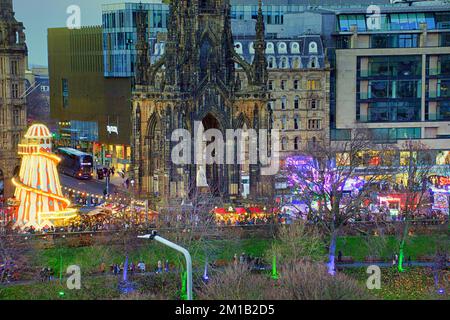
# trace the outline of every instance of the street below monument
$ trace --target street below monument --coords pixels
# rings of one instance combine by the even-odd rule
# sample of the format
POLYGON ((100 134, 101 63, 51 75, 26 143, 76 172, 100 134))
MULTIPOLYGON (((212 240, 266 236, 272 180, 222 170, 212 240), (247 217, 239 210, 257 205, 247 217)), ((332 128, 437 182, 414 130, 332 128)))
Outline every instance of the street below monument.
MULTIPOLYGON (((91 180, 79 180, 69 176, 60 173, 60 177, 61 185, 64 187, 78 191, 101 196, 103 195, 106 188, 106 180, 99 180, 95 179, 91 180)), ((124 195, 127 193, 122 189, 111 183, 110 182, 109 189, 109 195, 124 195)))

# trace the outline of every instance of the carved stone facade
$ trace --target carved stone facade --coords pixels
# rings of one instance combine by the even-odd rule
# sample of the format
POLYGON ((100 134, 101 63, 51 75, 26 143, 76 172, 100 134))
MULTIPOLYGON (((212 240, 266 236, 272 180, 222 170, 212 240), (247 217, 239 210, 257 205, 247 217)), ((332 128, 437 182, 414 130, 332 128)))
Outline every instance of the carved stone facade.
MULTIPOLYGON (((225 139, 227 129, 271 129, 271 112, 268 107, 269 97, 266 86, 268 77, 265 53, 264 27, 261 6, 259 12, 256 27, 255 58, 252 64, 245 61, 235 52, 231 28, 229 0, 179 0, 171 3, 165 54, 151 66, 149 62, 149 47, 144 43, 147 38, 145 22, 147 14, 142 10, 138 15, 138 35, 136 75, 136 82, 133 94, 133 151, 134 177, 139 195, 152 198, 161 204, 177 203, 192 196, 193 189, 211 193, 226 200, 239 200, 242 194, 242 176, 247 173, 250 178, 250 198, 255 199, 263 199, 273 193, 270 178, 262 176, 260 165, 225 165, 219 164, 200 166, 192 163, 188 165, 175 165, 171 158, 172 149, 178 142, 171 142, 172 132, 177 129, 187 129, 193 135, 195 122, 201 122, 205 129, 218 129, 225 139), (249 85, 244 89, 240 89, 235 64, 240 65, 249 85), (207 184, 203 186, 198 180, 203 169, 207 184)), ((194 157, 192 149, 192 162, 194 157)))
MULTIPOLYGON (((320 35, 302 35, 297 37, 287 38, 276 37, 266 38, 266 55, 268 63, 268 83, 267 88, 271 95, 270 108, 273 113, 273 128, 280 130, 280 158, 298 154, 312 144, 322 142, 329 143, 330 113, 330 67, 325 54, 325 49, 320 35)), ((237 53, 247 61, 252 61, 254 54, 254 37, 235 35, 235 45, 237 53)), ((242 88, 247 85, 244 78, 241 82, 242 88)))
POLYGON ((17 154, 17 146, 26 127, 26 104, 23 95, 25 91, 25 73, 27 57, 27 47, 25 43, 25 37, 23 24, 15 20, 13 9, 12 0, 0 0, 0 201, 2 197, 7 198, 13 196, 14 189, 11 184, 11 180, 21 162, 17 154))

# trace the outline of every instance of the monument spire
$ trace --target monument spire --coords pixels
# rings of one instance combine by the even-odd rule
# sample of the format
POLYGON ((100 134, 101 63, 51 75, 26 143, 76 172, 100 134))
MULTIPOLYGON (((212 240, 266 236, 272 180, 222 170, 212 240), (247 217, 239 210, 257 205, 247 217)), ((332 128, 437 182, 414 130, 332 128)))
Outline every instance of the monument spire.
POLYGON ((253 67, 255 75, 255 84, 260 85, 266 85, 268 80, 267 65, 267 60, 265 54, 266 45, 265 40, 265 27, 263 14, 262 7, 262 0, 258 0, 258 13, 256 25, 256 39, 254 47, 255 49, 255 58, 253 63, 253 67))
POLYGON ((13 14, 13 7, 12 0, 0 0, 0 17, 12 16, 13 14))

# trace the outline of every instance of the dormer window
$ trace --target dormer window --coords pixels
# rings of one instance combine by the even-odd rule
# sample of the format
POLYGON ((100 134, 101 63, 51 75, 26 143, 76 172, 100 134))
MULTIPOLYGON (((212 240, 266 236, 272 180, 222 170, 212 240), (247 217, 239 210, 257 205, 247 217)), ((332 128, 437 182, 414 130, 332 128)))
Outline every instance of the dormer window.
POLYGON ((266 53, 269 54, 274 54, 275 52, 274 48, 274 44, 272 42, 268 42, 266 48, 266 53))
POLYGON ((317 54, 318 52, 318 47, 317 43, 313 41, 309 43, 309 54, 317 54))
POLYGON ((281 53, 287 54, 287 47, 286 43, 282 42, 278 44, 278 52, 281 53))
POLYGON ((255 54, 254 44, 252 41, 249 45, 249 53, 251 54, 255 54))
POLYGON ((294 54, 300 54, 300 46, 298 42, 293 42, 291 45, 291 53, 294 54))
POLYGON ((236 42, 235 45, 235 49, 236 53, 240 54, 241 56, 243 53, 243 47, 241 43, 240 42, 236 42))

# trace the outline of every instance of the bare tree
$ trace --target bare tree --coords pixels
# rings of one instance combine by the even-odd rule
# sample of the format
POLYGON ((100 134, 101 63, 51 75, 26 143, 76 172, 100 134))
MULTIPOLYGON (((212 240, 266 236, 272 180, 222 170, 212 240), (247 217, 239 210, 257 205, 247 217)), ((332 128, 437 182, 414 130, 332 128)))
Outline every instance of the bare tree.
POLYGON ((167 208, 162 209, 168 220, 165 225, 171 227, 167 229, 175 241, 188 248, 193 256, 199 256, 201 252, 205 255, 206 260, 215 255, 213 242, 209 241, 211 236, 219 239, 221 235, 221 229, 217 227, 213 212, 215 207, 223 205, 223 197, 215 192, 209 187, 202 188, 198 188, 194 180, 187 185, 185 194, 190 196, 184 198, 181 203, 167 208))
POLYGON ((404 177, 403 183, 405 203, 402 212, 403 220, 403 226, 400 238, 399 256, 398 267, 399 271, 404 271, 403 265, 406 241, 409 233, 410 222, 420 213, 430 206, 430 194, 428 191, 428 181, 433 165, 431 154, 427 147, 420 142, 414 141, 406 141, 401 147, 401 155, 399 171, 404 177))
POLYGON ((361 212, 366 200, 370 198, 374 186, 383 173, 382 166, 392 158, 392 153, 384 151, 381 144, 375 144, 372 136, 365 130, 355 130, 351 138, 347 141, 336 142, 331 145, 324 143, 314 143, 309 145, 302 155, 286 162, 286 167, 289 183, 294 191, 294 195, 289 203, 293 207, 297 208, 309 222, 317 224, 329 236, 328 273, 335 275, 335 256, 337 238, 341 230, 347 223, 352 222, 361 212))

